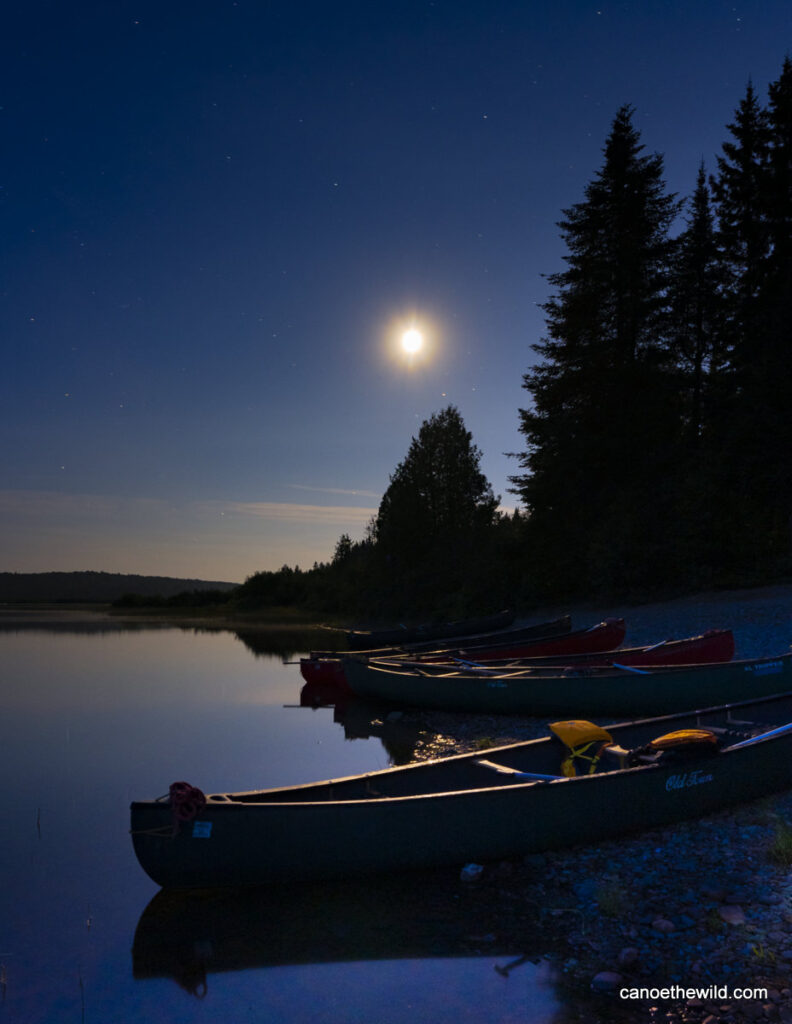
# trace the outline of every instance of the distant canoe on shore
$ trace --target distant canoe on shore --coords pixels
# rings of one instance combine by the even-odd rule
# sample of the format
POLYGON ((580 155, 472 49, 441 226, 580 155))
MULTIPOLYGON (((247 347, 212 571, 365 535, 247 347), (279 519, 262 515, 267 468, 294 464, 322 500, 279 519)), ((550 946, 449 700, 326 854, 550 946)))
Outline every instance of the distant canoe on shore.
POLYGON ((566 657, 581 653, 598 653, 618 648, 625 638, 625 624, 623 619, 608 619, 584 629, 569 631, 569 616, 555 621, 493 634, 461 638, 444 646, 429 644, 416 647, 352 653, 312 651, 309 658, 301 659, 301 672, 307 683, 335 681, 336 685, 344 685, 347 658, 414 657, 429 661, 444 661, 449 657, 478 660, 491 658, 544 657, 566 657))
POLYGON ((409 627, 402 626, 381 630, 352 630, 346 632, 346 641, 349 650, 362 650, 385 646, 444 639, 505 629, 511 625, 515 617, 513 611, 505 610, 493 615, 442 623, 435 623, 409 627))

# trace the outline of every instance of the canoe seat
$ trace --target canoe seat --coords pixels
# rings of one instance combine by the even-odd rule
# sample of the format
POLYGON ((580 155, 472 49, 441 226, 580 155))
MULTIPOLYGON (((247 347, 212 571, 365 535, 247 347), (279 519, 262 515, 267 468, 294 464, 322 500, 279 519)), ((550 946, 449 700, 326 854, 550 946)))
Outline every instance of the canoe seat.
POLYGON ((543 782, 563 778, 563 776, 529 772, 523 772, 519 770, 484 759, 476 759, 473 763, 479 766, 509 777, 515 781, 528 781, 543 782))

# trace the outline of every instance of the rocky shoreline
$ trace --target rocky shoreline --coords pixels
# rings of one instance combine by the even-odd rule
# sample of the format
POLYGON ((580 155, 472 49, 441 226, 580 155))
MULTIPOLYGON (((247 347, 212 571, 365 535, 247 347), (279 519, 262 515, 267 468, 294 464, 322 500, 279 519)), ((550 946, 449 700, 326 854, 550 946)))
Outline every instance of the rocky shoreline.
MULTIPOLYGON (((732 1022, 767 1020, 792 1022, 792 790, 698 820, 598 844, 526 857, 523 861, 487 865, 474 883, 531 909, 539 918, 562 986, 579 1020, 590 1023, 615 1021, 732 1022), (622 999, 620 989, 670 989, 673 985, 681 989, 711 989, 707 997, 622 999), (726 994, 746 987, 767 989, 762 998, 734 999, 726 994), (776 859, 789 852, 788 864, 776 859)), ((426 759, 547 734, 546 720, 425 714, 415 717, 422 731, 415 757, 426 759)))
POLYGON ((770 853, 780 821, 789 821, 792 799, 788 796, 747 806, 732 812, 592 848, 533 858, 530 865, 542 879, 526 887, 534 900, 555 904, 566 897, 578 921, 566 936, 567 951, 560 953, 559 965, 571 988, 612 993, 609 1020, 616 1010, 629 1018, 698 1021, 792 1020, 789 980, 792 963, 792 889, 788 868, 772 863, 770 853), (737 988, 765 988, 768 992, 758 999, 704 998, 658 1000, 656 1010, 638 1000, 631 1005, 618 998, 620 989, 658 989, 674 987, 733 991, 737 988))
MULTIPOLYGON (((531 856, 519 863, 486 865, 476 884, 531 909, 535 927, 538 918, 573 1019, 590 1024, 623 1021, 707 1022, 792 1021, 792 790, 703 819, 596 845, 531 856), (753 997, 735 997, 736 989, 765 989, 753 997)), ((792 587, 772 587, 635 608, 605 610, 601 615, 622 615, 628 620, 628 643, 636 644, 718 628, 733 628, 740 658, 787 651, 792 639, 792 587)), ((547 735, 547 719, 405 711, 404 719, 421 731, 414 757, 421 760, 547 735)))

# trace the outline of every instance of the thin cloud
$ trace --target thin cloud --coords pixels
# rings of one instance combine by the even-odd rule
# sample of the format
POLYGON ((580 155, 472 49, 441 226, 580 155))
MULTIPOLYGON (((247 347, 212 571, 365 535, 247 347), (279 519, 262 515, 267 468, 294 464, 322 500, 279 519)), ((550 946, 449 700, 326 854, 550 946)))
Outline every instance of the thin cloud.
POLYGON ((287 484, 287 488, 318 493, 324 493, 366 497, 379 498, 379 493, 364 490, 357 490, 336 488, 318 487, 306 485, 292 484, 287 484))
POLYGON ((229 503, 214 503, 221 514, 233 514, 270 520, 309 523, 366 524, 377 511, 377 508, 365 508, 346 506, 326 506, 290 503, 258 502, 233 502, 229 503))
POLYGON ((217 500, 177 502, 161 499, 36 491, 0 491, 0 517, 6 521, 48 521, 53 524, 88 524, 92 522, 133 521, 138 526, 145 522, 179 519, 186 522, 216 520, 222 517, 243 518, 284 522, 346 525, 350 528, 366 524, 377 511, 375 507, 333 506, 279 502, 246 502, 217 500))

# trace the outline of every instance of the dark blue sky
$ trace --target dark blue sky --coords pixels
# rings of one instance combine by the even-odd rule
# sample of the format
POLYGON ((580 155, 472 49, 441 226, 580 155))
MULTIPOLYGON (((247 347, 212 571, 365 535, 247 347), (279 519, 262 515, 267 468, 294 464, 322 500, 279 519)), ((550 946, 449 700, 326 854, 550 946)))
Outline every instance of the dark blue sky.
POLYGON ((711 170, 750 77, 763 99, 792 43, 792 7, 786 2, 479 2, 321 3, 215 0, 187 2, 32 3, 4 16, 2 47, 2 277, 0 313, 3 347, 0 507, 0 570, 93 569, 237 580, 258 569, 328 558, 341 531, 358 538, 422 419, 453 401, 484 454, 482 467, 508 507, 507 477, 516 467, 502 453, 519 448, 518 409, 528 398, 519 385, 543 330, 544 275, 561 269, 563 249, 555 223, 600 167, 602 146, 618 106, 630 102, 647 149, 665 154, 668 188, 688 195, 702 158, 711 170), (414 318, 427 332, 427 353, 410 368, 393 350, 397 329, 414 318))

